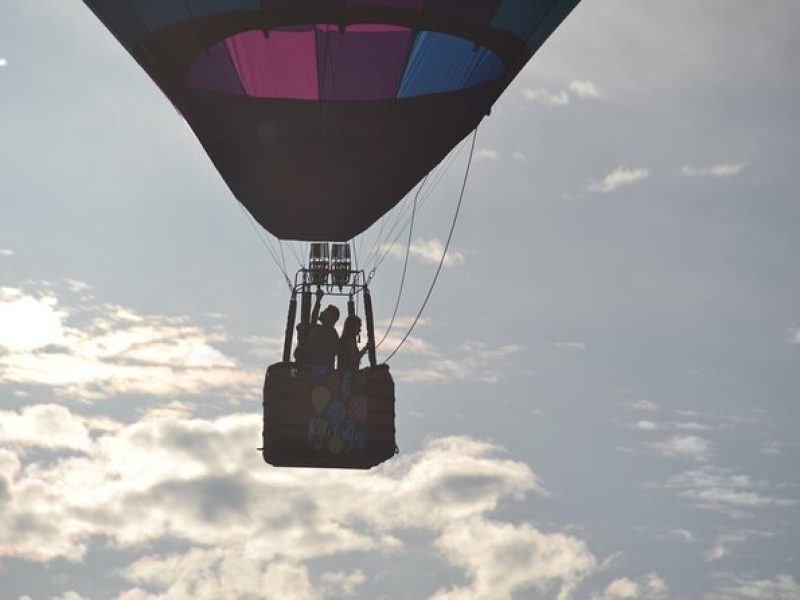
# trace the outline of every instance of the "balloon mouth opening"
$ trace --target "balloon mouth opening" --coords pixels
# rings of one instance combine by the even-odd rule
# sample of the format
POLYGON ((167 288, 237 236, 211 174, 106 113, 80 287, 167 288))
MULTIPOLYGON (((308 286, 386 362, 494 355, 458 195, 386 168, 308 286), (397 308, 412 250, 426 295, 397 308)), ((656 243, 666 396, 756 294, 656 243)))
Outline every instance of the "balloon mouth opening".
POLYGON ((332 24, 297 25, 266 30, 247 30, 228 37, 199 53, 194 60, 187 77, 187 88, 256 98, 328 101, 384 101, 459 91, 495 81, 505 76, 507 67, 493 50, 452 34, 381 23, 363 23, 343 26, 332 24))

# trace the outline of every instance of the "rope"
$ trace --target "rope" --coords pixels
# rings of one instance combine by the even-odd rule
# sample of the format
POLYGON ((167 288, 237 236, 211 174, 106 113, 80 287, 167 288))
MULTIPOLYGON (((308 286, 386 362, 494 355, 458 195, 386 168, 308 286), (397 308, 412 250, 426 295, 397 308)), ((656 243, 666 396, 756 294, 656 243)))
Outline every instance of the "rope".
MULTIPOLYGON (((418 212, 432 196, 437 187, 463 150, 464 145, 460 144, 455 150, 451 152, 442 164, 438 167, 436 172, 429 173, 425 180, 432 179, 433 181, 422 194, 417 207, 418 212)), ((378 252, 375 258, 375 262, 372 270, 376 272, 388 256, 390 251, 404 230, 407 222, 403 219, 403 224, 388 244, 382 244, 383 252, 378 252)), ((388 240, 395 231, 395 226, 393 226, 386 238, 388 240)), ((423 184, 427 183, 424 179, 423 184)))
POLYGON ((429 289, 423 302, 415 318, 407 332, 397 346, 383 362, 388 363, 404 344, 414 329, 420 318, 431 296, 436 284, 445 260, 454 232, 458 219, 463 201, 470 172, 477 138, 478 128, 477 125, 473 134, 467 166, 466 167, 457 205, 442 255, 429 289))
POLYGON ((280 251, 280 255, 283 273, 286 275, 287 271, 286 270, 286 264, 282 241, 278 238, 278 246, 280 251))
POLYGON ((262 235, 249 213, 240 202, 236 201, 237 207, 238 205, 247 220, 250 224, 259 239, 271 257, 276 266, 283 276, 286 283, 290 290, 290 292, 293 288, 292 284, 284 268, 282 268, 281 264, 274 250, 268 242, 262 235))
MULTIPOLYGON (((398 212, 392 226, 389 230, 385 239, 385 242, 381 241, 376 245, 375 261, 373 265, 372 271, 376 271, 390 253, 405 228, 406 209, 408 205, 407 202, 398 212), (395 233, 396 230, 396 235, 392 238, 395 233)), ((418 207, 418 200, 430 177, 429 172, 420 183, 413 198, 412 217, 412 221, 418 207)))
POLYGON ((417 208, 417 203, 422 186, 421 185, 414 198, 410 224, 405 254, 402 274, 397 297, 392 316, 389 324, 380 341, 376 344, 375 349, 379 348, 386 339, 392 328, 398 311, 404 287, 404 283, 406 278, 408 262, 414 226, 415 216, 417 208))

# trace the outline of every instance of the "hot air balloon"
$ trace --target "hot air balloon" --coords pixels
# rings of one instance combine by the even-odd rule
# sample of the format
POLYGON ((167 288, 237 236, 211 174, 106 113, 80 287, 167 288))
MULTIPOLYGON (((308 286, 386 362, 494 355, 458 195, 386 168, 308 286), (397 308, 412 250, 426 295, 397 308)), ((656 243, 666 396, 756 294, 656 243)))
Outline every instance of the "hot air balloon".
MULTIPOLYGON (((278 238, 322 242, 346 242, 372 225, 392 208, 485 117, 498 97, 580 0, 84 0, 183 115, 234 195, 261 226, 278 238)), ((270 368, 265 389, 265 458, 274 464, 371 467, 394 454, 394 395, 388 368, 376 364, 371 310, 366 314, 371 366, 357 382, 358 406, 345 405, 344 398, 333 400, 343 383, 313 381, 292 362, 290 350, 298 292, 302 300, 301 323, 309 327, 311 285, 350 295, 364 294, 365 308, 370 307, 367 280, 356 270, 345 271, 328 256, 326 266, 315 271, 310 263, 295 280, 283 362, 270 368), (350 450, 361 458, 343 460, 350 450), (329 405, 337 408, 326 417, 329 405)), ((323 245, 312 246, 311 261, 322 256, 323 245)))

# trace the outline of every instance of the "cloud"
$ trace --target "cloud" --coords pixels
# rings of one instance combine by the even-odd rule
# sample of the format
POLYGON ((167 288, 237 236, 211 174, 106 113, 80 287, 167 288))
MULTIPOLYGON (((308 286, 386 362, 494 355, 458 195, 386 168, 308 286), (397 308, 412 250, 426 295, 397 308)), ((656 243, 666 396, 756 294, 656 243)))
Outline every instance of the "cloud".
POLYGON ((587 350, 587 346, 584 342, 567 341, 562 342, 556 342, 555 346, 559 349, 577 352, 581 352, 587 350))
POLYGON ((367 579, 360 569, 350 572, 339 571, 323 573, 321 577, 324 586, 323 591, 324 595, 336 598, 340 598, 346 596, 352 596, 356 595, 357 588, 363 584, 367 579))
POLYGON ((571 597, 573 591, 584 578, 596 569, 596 560, 583 541, 563 534, 544 534, 530 525, 515 525, 474 520, 448 526, 437 541, 437 546, 452 565, 462 568, 470 579, 469 585, 440 590, 432 596, 432 600, 467 600, 477 598, 490 598, 498 600, 511 600, 515 593, 528 589, 536 589, 540 595, 548 594, 555 586, 557 598, 563 600, 571 597))
POLYGON ((13 256, 16 254, 15 251, 8 249, 0 248, 0 256, 13 256))
MULTIPOLYGON (((688 431, 707 431, 711 429, 710 426, 695 422, 672 421, 664 422, 657 422, 650 420, 640 420, 630 425, 631 428, 646 431, 661 431, 665 430, 688 431)), ((664 453, 665 449, 668 454, 678 450, 681 445, 681 440, 658 443, 658 450, 664 453)), ((684 447, 688 442, 684 439, 683 443, 684 447)))
MULTIPOLYGON (((173 397, 178 394, 220 393, 232 397, 253 395, 253 382, 261 379, 261 372, 243 368, 215 345, 228 337, 219 330, 208 331, 191 324, 185 318, 154 315, 142 315, 122 306, 106 304, 65 308, 53 290, 34 291, 0 287, 0 382, 51 387, 59 395, 88 401, 123 393, 173 397)), ((86 292, 87 286, 81 282, 67 282, 72 291, 86 292)))
POLYGON ((750 163, 747 161, 736 163, 724 163, 702 167, 694 167, 686 165, 682 167, 681 172, 683 175, 691 177, 706 177, 719 178, 735 176, 741 172, 750 163))
POLYGON ((648 445, 663 457, 677 459, 686 458, 701 462, 709 459, 712 453, 713 449, 711 442, 701 437, 690 435, 677 435, 663 441, 650 444, 648 445))
POLYGON ((574 80, 569 83, 566 89, 559 90, 555 92, 543 89, 524 89, 522 92, 523 97, 530 102, 541 104, 547 106, 564 106, 570 103, 574 99, 585 100, 589 99, 594 100, 602 99, 603 96, 599 88, 594 82, 587 80, 574 80))
POLYGON ((679 529, 674 529, 667 532, 666 537, 680 540, 688 543, 696 541, 696 536, 691 531, 681 528, 677 528, 679 529))
POLYGON ((70 590, 60 595, 51 597, 50 600, 89 600, 89 598, 85 597, 78 593, 70 590))
MULTIPOLYGON (((457 355, 447 355, 431 344, 418 338, 409 337, 402 349, 408 353, 423 357, 425 362, 421 365, 396 368, 395 373, 406 382, 432 383, 456 380, 479 381, 486 383, 495 383, 502 378, 509 358, 520 351, 521 347, 511 344, 493 348, 482 342, 469 341, 462 344, 457 355)), ((387 348, 395 348, 402 338, 390 335, 386 340, 387 348)))
MULTIPOLYGON (((409 328, 414 322, 416 316, 406 315, 399 315, 395 317, 392 327, 397 328, 401 330, 409 328)), ((417 321, 416 328, 422 327, 430 323, 430 319, 425 317, 420 317, 417 321)), ((390 323, 390 319, 386 318, 375 323, 380 327, 387 328, 390 323)), ((383 335, 376 332, 376 336, 379 338, 383 335)))
MULTIPOLYGON (((438 265, 442 258, 444 251, 444 244, 439 240, 435 238, 428 240, 419 239, 411 243, 409 250, 409 255, 424 264, 434 265, 438 265)), ((465 254, 450 248, 444 261, 444 267, 451 267, 460 266, 465 263, 465 254)), ((391 255, 401 260, 405 257, 406 245, 396 243, 394 244, 384 244, 381 248, 382 252, 387 252, 391 255)))
POLYGON ((689 500, 696 506, 736 517, 748 516, 752 511, 760 509, 793 506, 797 501, 769 495, 769 486, 766 482, 752 479, 751 477, 709 465, 698 469, 690 470, 670 478, 666 482, 664 487, 675 490, 680 496, 689 500))
POLYGON ((660 410, 660 408, 658 404, 649 400, 643 399, 638 399, 630 402, 629 407, 634 410, 641 411, 650 412, 654 412, 660 410))
POLYGON ((743 530, 735 532, 727 533, 719 536, 712 547, 706 553, 705 558, 707 562, 716 562, 730 554, 730 549, 734 546, 743 544, 755 535, 761 535, 763 538, 763 533, 743 530))
POLYGON ((0 68, 5 67, 7 66, 8 62, 6 58, 4 58, 0 57, 0 68))
POLYGON ((618 578, 611 582, 600 595, 592 595, 592 600, 610 600, 657 599, 665 598, 668 588, 666 583, 657 573, 650 573, 637 581, 627 577, 618 578))
POLYGON ((657 422, 646 420, 641 420, 632 425, 633 428, 645 431, 655 431, 661 429, 661 428, 657 422))
MULTIPOLYGON (((306 566, 283 560, 266 561, 241 550, 211 549, 196 548, 185 553, 166 556, 149 556, 138 560, 124 570, 123 576, 127 581, 162 591, 158 596, 143 596, 154 600, 179 599, 215 600, 222 598, 254 598, 258 597, 287 598, 302 600, 318 600, 324 595, 314 588, 306 566)), ((140 597, 133 594, 143 592, 137 587, 119 596, 117 600, 134 600, 140 597)))
POLYGON ((571 94, 581 99, 599 99, 603 97, 597 85, 593 82, 589 80, 575 80, 570 82, 568 87, 571 94))
POLYGON ((800 583, 790 574, 779 574, 771 578, 765 579, 755 579, 751 576, 728 576, 729 582, 720 589, 709 596, 709 600, 731 600, 735 599, 760 600, 800 600, 800 583))
POLYGON ((500 154, 497 150, 485 148, 481 148, 476 151, 474 158, 477 160, 481 160, 483 159, 495 161, 501 158, 500 154))
POLYGON ((610 583, 605 590, 601 598, 606 599, 631 599, 639 597, 639 584, 625 577, 614 580, 610 583))
POLYGON ((589 191, 599 193, 609 193, 619 188, 636 184, 641 182, 648 178, 651 174, 649 170, 645 168, 633 168, 619 167, 607 175, 600 181, 590 181, 588 188, 589 191))
POLYGON ((800 326, 793 326, 787 330, 787 341, 792 344, 800 345, 800 326))
POLYGON ((491 518, 500 501, 531 492, 546 493, 527 465, 504 457, 500 447, 462 436, 433 439, 418 453, 401 456, 369 473, 265 467, 252 447, 260 441, 261 415, 235 414, 213 419, 188 418, 177 411, 148 412, 139 422, 97 429, 92 419, 67 410, 57 415, 50 406, 34 406, 22 411, 0 412, 1 430, 42 431, 37 446, 36 435, 18 434, 30 447, 47 448, 51 443, 41 429, 42 414, 55 415, 77 432, 61 443, 75 453, 50 461, 3 444, 0 455, 0 555, 33 561, 84 560, 90 540, 99 540, 106 548, 138 553, 121 572, 131 588, 120 591, 119 599, 220 598, 226 589, 236 597, 337 598, 358 593, 366 578, 358 571, 332 571, 312 580, 307 561, 344 554, 368 553, 375 558, 406 552, 403 537, 411 530, 425 533, 432 540, 428 552, 462 571, 468 584, 439 590, 439 597, 481 597, 481 590, 497 588, 496 598, 505 598, 525 589, 556 590, 563 599, 595 568, 595 559, 581 539, 563 533, 542 531, 530 523, 508 523, 491 518), (153 550, 163 540, 179 541, 186 549, 165 555, 153 550))
POLYGON ((549 106, 563 106, 569 104, 570 100, 570 95, 565 89, 557 92, 552 92, 542 89, 526 89, 522 91, 522 93, 525 99, 532 102, 549 106))
POLYGON ((793 442, 787 442, 774 440, 772 441, 768 441, 762 444, 761 451, 763 454, 772 455, 782 455, 786 449, 789 448, 797 447, 799 443, 793 442))
POLYGON ((512 157, 515 160, 523 164, 527 162, 527 157, 522 151, 518 150, 513 152, 512 157))
POLYGON ((52 405, 37 405, 24 407, 20 413, 13 411, 0 411, 0 443, 5 447, 32 447, 52 449, 69 449, 79 451, 87 451, 92 445, 90 434, 93 423, 70 412, 66 407, 52 405))

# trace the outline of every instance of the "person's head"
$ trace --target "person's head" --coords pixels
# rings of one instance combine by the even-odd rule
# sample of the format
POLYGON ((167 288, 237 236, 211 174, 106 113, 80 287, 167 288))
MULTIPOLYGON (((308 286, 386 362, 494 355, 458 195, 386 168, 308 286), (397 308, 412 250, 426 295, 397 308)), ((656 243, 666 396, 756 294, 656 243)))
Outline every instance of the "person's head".
POLYGON ((302 323, 302 322, 298 324, 297 323, 296 329, 298 336, 298 337, 302 337, 309 333, 309 325, 306 323, 302 323))
POLYGON ((333 326, 339 318, 340 314, 339 310, 336 306, 332 305, 328 305, 319 315, 319 321, 324 325, 328 325, 333 326))
POLYGON ((361 320, 358 316, 354 315, 349 315, 346 319, 344 323, 342 334, 343 339, 349 337, 356 338, 361 330, 361 320))

